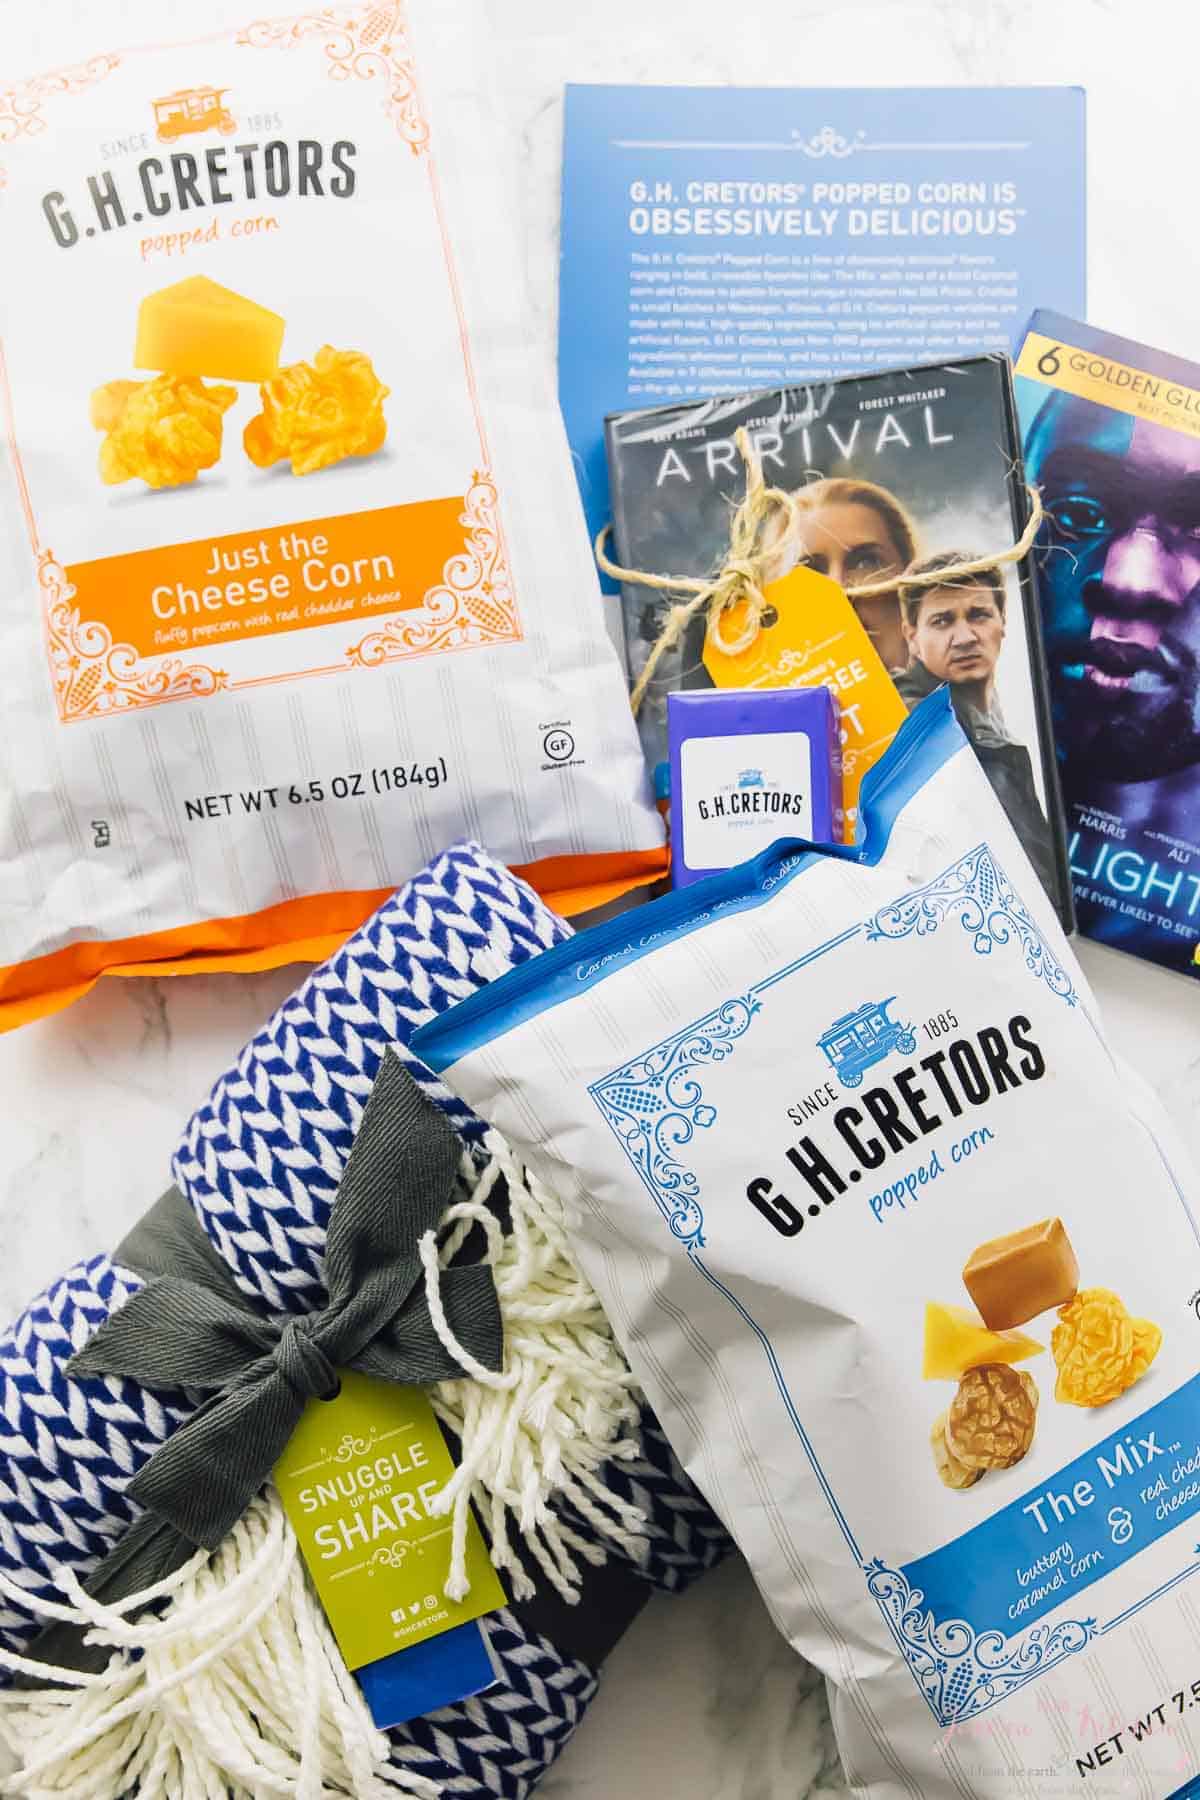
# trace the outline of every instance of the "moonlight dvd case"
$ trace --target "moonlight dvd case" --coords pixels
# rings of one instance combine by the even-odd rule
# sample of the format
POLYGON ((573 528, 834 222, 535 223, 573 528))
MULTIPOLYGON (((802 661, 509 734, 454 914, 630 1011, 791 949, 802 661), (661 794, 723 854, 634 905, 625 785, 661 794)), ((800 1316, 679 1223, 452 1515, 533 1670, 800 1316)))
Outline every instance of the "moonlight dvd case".
POLYGON ((1018 358, 1016 387, 1030 479, 1038 483, 1047 515, 1037 547, 1044 632, 1079 928, 1086 936, 1196 978, 1200 925, 1200 366, 1053 313, 1037 312, 1018 358))

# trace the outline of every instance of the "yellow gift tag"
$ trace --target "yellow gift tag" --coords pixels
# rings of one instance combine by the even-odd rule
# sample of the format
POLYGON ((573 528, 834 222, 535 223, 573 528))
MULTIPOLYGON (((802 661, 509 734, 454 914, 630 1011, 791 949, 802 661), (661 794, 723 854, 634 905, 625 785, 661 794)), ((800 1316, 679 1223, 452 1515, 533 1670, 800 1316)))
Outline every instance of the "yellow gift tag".
MULTIPOLYGON (((906 706, 844 590, 830 578, 802 565, 766 587, 763 594, 776 616, 761 627, 753 645, 735 657, 725 654, 707 636, 702 659, 716 687, 761 689, 794 686, 827 686, 840 707, 843 796, 847 842, 853 842, 861 781, 890 743, 906 715, 906 706)), ((724 615, 723 634, 734 642, 742 626, 743 610, 739 605, 724 615)))
POLYGON ((354 1670, 502 1607, 507 1600, 475 1519, 468 1520, 465 1551, 470 1590, 463 1602, 448 1601, 443 1590, 450 1571, 452 1521, 431 1513, 432 1499, 454 1475, 454 1462, 426 1393, 343 1369, 335 1398, 309 1401, 274 1471, 274 1480, 319 1597, 348 1668, 354 1670))

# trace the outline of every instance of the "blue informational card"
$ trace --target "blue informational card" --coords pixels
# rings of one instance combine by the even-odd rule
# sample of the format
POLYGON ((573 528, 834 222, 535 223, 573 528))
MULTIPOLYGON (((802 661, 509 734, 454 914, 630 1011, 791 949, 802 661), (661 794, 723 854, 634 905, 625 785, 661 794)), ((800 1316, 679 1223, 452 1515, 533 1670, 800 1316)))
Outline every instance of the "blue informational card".
POLYGON ((1016 348, 1034 306, 1085 314, 1085 95, 1078 88, 760 89, 574 85, 566 88, 559 340, 560 400, 593 535, 609 517, 602 420, 611 411, 939 360, 974 351, 1016 348))

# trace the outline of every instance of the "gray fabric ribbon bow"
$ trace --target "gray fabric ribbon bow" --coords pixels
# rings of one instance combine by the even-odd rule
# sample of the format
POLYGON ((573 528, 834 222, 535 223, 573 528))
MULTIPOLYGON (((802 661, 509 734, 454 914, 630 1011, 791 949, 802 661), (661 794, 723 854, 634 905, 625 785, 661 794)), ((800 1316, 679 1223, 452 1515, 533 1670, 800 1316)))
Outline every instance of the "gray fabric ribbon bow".
MULTIPOLYGON (((112 1259, 150 1279, 66 1365, 69 1376, 123 1375, 149 1387, 177 1386, 206 1391, 210 1397, 151 1457, 129 1484, 128 1494, 146 1510, 103 1561, 86 1586, 106 1602, 132 1594, 180 1566, 197 1546, 215 1549, 271 1473, 309 1400, 333 1398, 341 1367, 409 1385, 425 1385, 464 1373, 433 1329, 417 1245, 451 1203, 460 1148, 446 1119, 388 1051, 376 1079, 329 1217, 324 1266, 327 1301, 324 1309, 296 1317, 265 1317, 238 1289, 181 1194, 171 1189, 134 1228, 112 1259)), ((503 1329, 490 1266, 478 1263, 442 1269, 438 1286, 445 1318, 456 1341, 491 1370, 502 1366, 503 1329)), ((59 1631, 43 1632, 32 1652, 36 1657, 82 1661, 59 1631)))

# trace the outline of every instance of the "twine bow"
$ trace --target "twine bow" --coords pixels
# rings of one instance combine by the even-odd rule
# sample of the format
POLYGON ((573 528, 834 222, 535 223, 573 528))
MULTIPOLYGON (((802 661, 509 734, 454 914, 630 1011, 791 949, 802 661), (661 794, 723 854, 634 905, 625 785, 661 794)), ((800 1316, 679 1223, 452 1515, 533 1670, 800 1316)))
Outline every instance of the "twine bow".
MULTIPOLYGON (((183 1564, 197 1546, 215 1550, 270 1475, 309 1400, 333 1398, 341 1367, 400 1383, 422 1385, 463 1376, 463 1364, 445 1346, 431 1316, 420 1248, 453 1200, 458 1150, 449 1124, 389 1051, 375 1082, 330 1214, 324 1259, 325 1309, 294 1318, 265 1317, 239 1292, 182 1196, 173 1189, 138 1223, 114 1259, 152 1277, 66 1365, 70 1376, 130 1376, 143 1385, 199 1388, 210 1396, 193 1417, 158 1448, 126 1490, 146 1510, 95 1571, 86 1589, 109 1603, 153 1584, 183 1564)), ((458 1346, 490 1371, 502 1365, 503 1327, 490 1266, 479 1263, 445 1267, 438 1276, 443 1325, 458 1346)), ((70 1645, 54 1642, 55 1659, 66 1661, 70 1645)), ((33 1654, 47 1653, 41 1638, 33 1654)))
POLYGON ((766 484, 761 461, 744 426, 737 429, 734 441, 746 467, 746 490, 731 519, 729 549, 717 574, 709 578, 661 575, 622 567, 610 560, 604 548, 612 528, 606 524, 596 538, 595 555, 600 567, 615 579, 664 591, 690 593, 691 599, 671 607, 665 624, 631 692, 631 707, 636 716, 661 658, 679 642, 690 620, 703 609, 708 608, 707 639, 722 653, 733 658, 750 648, 757 638, 768 603, 763 591, 773 571, 799 537, 801 509, 793 493, 766 484), (732 637, 724 635, 728 614, 742 605, 746 611, 732 637), (781 521, 781 530, 768 537, 767 528, 781 521))
MULTIPOLYGON (((666 621, 630 694, 631 708, 636 717, 661 659, 678 644, 692 618, 707 607, 707 641, 726 656, 737 657, 755 644, 769 606, 763 589, 786 565, 787 552, 801 540, 803 488, 793 492, 766 485, 760 459, 744 426, 738 428, 733 439, 746 468, 746 491, 731 519, 729 549, 716 576, 705 578, 658 574, 615 564, 604 549, 613 528, 607 523, 595 539, 594 552, 600 568, 616 580, 661 591, 689 593, 691 598, 670 608, 666 621), (733 638, 725 637, 726 618, 737 607, 745 609, 733 638), (782 518, 782 529, 769 534, 768 528, 782 518)), ((1044 515, 1038 489, 1027 485, 1028 517, 1018 540, 994 554, 970 559, 921 575, 902 572, 853 586, 853 600, 899 593, 901 588, 952 585, 1000 565, 1021 560, 1032 548, 1044 515)))

